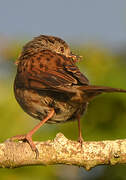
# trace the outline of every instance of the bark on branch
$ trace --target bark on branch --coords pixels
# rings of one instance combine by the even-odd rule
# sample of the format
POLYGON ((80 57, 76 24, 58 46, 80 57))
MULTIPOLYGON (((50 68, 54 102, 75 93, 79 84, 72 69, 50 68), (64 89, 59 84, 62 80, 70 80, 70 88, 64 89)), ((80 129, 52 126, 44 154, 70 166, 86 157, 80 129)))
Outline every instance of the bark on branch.
POLYGON ((75 165, 79 166, 84 167, 88 170, 97 165, 105 164, 109 164, 114 165, 118 163, 126 163, 126 139, 122 140, 109 141, 89 142, 83 142, 82 148, 78 142, 69 140, 62 134, 58 133, 55 138, 54 140, 49 140, 45 142, 35 142, 36 145, 39 151, 39 156, 36 160, 36 156, 35 154, 31 149, 28 143, 22 142, 5 142, 0 144, 0 167, 7 168, 12 168, 31 165, 43 165, 64 164, 75 165))

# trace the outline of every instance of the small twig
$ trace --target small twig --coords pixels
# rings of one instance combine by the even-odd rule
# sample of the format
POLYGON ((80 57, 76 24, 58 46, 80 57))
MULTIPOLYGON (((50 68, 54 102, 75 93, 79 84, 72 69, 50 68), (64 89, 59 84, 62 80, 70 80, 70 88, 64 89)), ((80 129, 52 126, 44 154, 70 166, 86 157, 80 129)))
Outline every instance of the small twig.
POLYGON ((79 142, 68 140, 63 134, 59 133, 58 133, 53 141, 49 140, 45 142, 35 142, 37 148, 38 148, 39 152, 39 156, 36 160, 36 155, 31 149, 28 143, 22 142, 9 142, 1 143, 0 146, 0 167, 7 168, 12 168, 31 165, 43 165, 64 164, 75 165, 79 166, 84 167, 88 170, 97 165, 105 164, 109 164, 114 165, 118 163, 123 164, 121 163, 126 163, 126 139, 122 140, 109 141, 89 142, 83 142, 82 147, 79 142))

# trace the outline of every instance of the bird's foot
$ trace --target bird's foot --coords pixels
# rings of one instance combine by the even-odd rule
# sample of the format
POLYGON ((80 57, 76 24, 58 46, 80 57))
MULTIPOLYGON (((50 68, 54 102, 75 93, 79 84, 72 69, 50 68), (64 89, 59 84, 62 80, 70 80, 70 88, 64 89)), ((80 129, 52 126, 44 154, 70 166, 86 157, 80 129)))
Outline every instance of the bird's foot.
POLYGON ((79 136, 78 141, 80 143, 81 147, 82 147, 84 140, 82 136, 79 136))
POLYGON ((29 133, 25 135, 17 135, 10 138, 5 141, 15 141, 16 140, 26 142, 27 141, 30 146, 32 150, 32 151, 36 153, 36 160, 38 158, 39 154, 39 152, 34 143, 32 139, 32 137, 29 133))

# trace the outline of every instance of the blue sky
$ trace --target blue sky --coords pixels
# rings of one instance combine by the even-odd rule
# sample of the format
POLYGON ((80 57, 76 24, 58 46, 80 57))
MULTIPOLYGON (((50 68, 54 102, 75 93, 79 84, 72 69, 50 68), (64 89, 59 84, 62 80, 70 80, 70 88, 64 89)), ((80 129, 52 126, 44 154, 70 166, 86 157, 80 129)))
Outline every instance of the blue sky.
POLYGON ((22 35, 31 36, 36 36, 40 34, 49 34, 59 36, 63 38, 68 38, 72 40, 73 38, 77 42, 81 41, 82 43, 86 41, 101 41, 109 43, 121 43, 126 42, 126 0, 61 0, 18 0, 0 0, 0 35, 9 36, 24 36, 22 35))

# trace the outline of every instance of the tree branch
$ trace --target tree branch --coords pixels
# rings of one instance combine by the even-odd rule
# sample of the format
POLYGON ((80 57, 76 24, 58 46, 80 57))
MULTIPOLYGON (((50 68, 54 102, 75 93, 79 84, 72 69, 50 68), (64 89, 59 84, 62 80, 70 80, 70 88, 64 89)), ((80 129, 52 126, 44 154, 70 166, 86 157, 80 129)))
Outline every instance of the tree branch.
POLYGON ((84 167, 88 170, 97 165, 105 164, 109 164, 114 165, 118 163, 126 163, 126 139, 122 140, 109 141, 89 142, 83 142, 82 148, 79 142, 68 140, 63 134, 59 133, 58 133, 53 141, 49 140, 45 142, 35 142, 36 145, 39 151, 39 156, 36 160, 36 155, 31 149, 28 143, 22 142, 9 142, 1 143, 0 146, 0 167, 7 168, 12 168, 31 165, 43 165, 64 164, 75 165, 79 166, 84 167))

